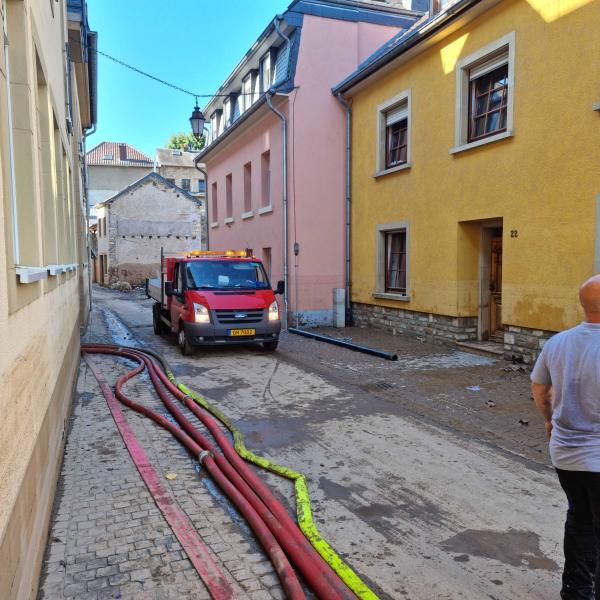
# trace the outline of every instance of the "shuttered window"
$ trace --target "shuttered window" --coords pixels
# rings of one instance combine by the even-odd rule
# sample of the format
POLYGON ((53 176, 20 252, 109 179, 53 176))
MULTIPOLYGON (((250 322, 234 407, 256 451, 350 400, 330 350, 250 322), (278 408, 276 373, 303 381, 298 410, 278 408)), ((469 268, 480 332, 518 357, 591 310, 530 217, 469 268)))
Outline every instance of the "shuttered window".
POLYGON ((385 232, 385 291, 388 292, 406 295, 406 276, 407 272, 406 265, 406 230, 385 232))
POLYGON ((472 69, 470 73, 469 135, 469 141, 473 141, 505 131, 507 127, 508 81, 508 65, 505 58, 505 63, 498 66, 496 60, 491 66, 491 70, 484 71, 480 68, 472 69))
POLYGON ((385 162, 385 167, 389 168, 407 163, 408 151, 408 107, 406 102, 387 111, 385 115, 385 129, 386 139, 385 162))

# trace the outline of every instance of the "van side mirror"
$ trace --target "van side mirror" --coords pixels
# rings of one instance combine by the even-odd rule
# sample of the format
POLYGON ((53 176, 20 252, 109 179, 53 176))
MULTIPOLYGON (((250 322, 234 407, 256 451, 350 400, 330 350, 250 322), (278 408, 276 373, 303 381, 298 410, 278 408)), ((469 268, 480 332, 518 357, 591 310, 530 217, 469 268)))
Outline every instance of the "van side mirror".
POLYGON ((173 294, 173 286, 172 282, 168 281, 166 281, 164 285, 164 292, 166 296, 172 296, 173 294))
POLYGON ((285 281, 281 280, 279 281, 278 281, 276 289, 275 288, 274 293, 279 295, 283 295, 285 291, 285 281))

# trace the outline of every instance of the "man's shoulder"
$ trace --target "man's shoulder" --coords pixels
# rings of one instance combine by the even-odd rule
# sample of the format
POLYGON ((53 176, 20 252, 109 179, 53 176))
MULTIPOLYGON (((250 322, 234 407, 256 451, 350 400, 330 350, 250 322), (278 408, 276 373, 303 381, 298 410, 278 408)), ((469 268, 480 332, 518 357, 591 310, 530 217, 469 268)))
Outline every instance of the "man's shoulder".
POLYGON ((571 338, 578 335, 580 331, 580 326, 578 325, 574 327, 560 332, 555 334, 546 341, 544 345, 544 350, 548 351, 557 346, 559 346, 566 341, 571 338))

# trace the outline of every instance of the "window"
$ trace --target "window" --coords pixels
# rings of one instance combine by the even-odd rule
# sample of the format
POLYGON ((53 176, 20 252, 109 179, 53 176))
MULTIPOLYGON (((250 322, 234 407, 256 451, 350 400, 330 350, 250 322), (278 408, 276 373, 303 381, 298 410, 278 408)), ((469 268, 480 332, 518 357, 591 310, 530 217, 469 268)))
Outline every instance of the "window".
POLYGON ((255 71, 251 71, 242 81, 241 110, 242 113, 248 110, 251 106, 254 100, 253 96, 254 90, 254 83, 256 78, 255 71))
POLYGON ((221 129, 219 133, 225 129, 229 126, 232 112, 231 108, 231 98, 229 97, 224 100, 223 106, 223 117, 222 115, 223 123, 221 129))
MULTIPOLYGON (((389 112, 386 116, 386 157, 385 164, 387 169, 407 162, 407 156, 408 142, 407 138, 408 132, 408 121, 406 117, 393 120, 389 112)), ((392 113, 395 116, 400 112, 404 116, 405 110, 399 111, 397 110, 392 113)))
POLYGON ((102 160, 108 161, 112 161, 113 159, 113 155, 111 154, 106 154, 102 156, 102 160))
POLYGON ((411 105, 410 90, 407 90, 390 99, 378 106, 377 119, 377 125, 378 143, 376 161, 376 176, 386 174, 391 170, 397 170, 409 167, 411 155, 410 140, 410 115, 411 105))
POLYGON ((198 182, 198 193, 206 194, 206 183, 204 179, 199 179, 198 182))
POLYGON ((271 181, 270 158, 270 151, 267 151, 261 154, 261 208, 271 207, 271 181))
POLYGON ((272 256, 271 247, 267 247, 262 249, 262 262, 266 272, 269 279, 271 279, 271 274, 272 256))
POLYGON ((260 93, 266 92, 270 87, 273 81, 273 76, 274 58, 276 53, 276 49, 271 49, 260 59, 259 72, 259 77, 260 81, 259 88, 260 93))
POLYGON ((406 295, 406 231, 385 232, 385 292, 397 293, 402 295, 406 295))
POLYGON ((212 224, 218 224, 218 195, 217 182, 213 182, 211 188, 211 196, 212 218, 212 224))
POLYGON ((405 221, 398 221, 377 226, 377 253, 376 276, 374 297, 387 298, 405 301, 409 300, 408 294, 409 286, 409 267, 408 263, 409 241, 409 223, 405 221))
POLYGON ((244 165, 244 213, 248 214, 252 212, 252 166, 250 161, 244 165))
POLYGON ((191 187, 191 183, 190 179, 182 179, 182 186, 181 186, 184 191, 190 191, 191 187))
POLYGON ((454 153, 511 136, 513 135, 513 97, 515 34, 513 32, 457 62, 457 92, 455 126, 455 146, 449 153, 454 153))
POLYGON ((210 136, 210 140, 213 141, 219 136, 221 132, 220 127, 221 129, 222 110, 218 109, 211 116, 210 120, 211 126, 210 136))
POLYGON ((173 178, 166 178, 167 181, 171 184, 175 185, 175 179, 173 178))
POLYGON ((240 102, 240 97, 239 93, 231 93, 230 96, 230 107, 231 113, 229 119, 227 123, 229 125, 233 124, 239 118, 241 113, 240 102))
POLYGON ((226 175, 226 219, 230 219, 233 220, 232 189, 232 174, 226 175))
POLYGON ((505 64, 495 70, 470 80, 469 129, 469 142, 506 130, 507 107, 508 93, 508 64, 505 64))

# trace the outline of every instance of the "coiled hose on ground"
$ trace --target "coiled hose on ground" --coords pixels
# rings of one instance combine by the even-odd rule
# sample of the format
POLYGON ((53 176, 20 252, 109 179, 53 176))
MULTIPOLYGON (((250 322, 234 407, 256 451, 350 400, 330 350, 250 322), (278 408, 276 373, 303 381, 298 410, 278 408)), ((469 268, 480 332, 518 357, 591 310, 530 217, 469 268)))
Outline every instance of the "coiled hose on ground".
MULTIPOLYGON (((233 435, 235 451, 244 459, 264 469, 286 478, 294 482, 298 525, 315 549, 354 593, 362 600, 378 600, 377 596, 343 560, 320 534, 314 522, 306 477, 302 474, 259 455, 255 454, 246 448, 242 432, 236 426, 223 412, 206 400, 202 395, 177 381, 167 361, 160 355, 152 350, 143 350, 154 357, 161 365, 169 380, 188 396, 218 419, 233 435)), ((289 519, 289 515, 285 511, 285 516, 289 519)))
MULTIPOLYGON (((209 412, 217 411, 213 406, 211 411, 188 392, 177 387, 172 372, 162 357, 151 351, 128 347, 97 344, 83 344, 81 352, 115 355, 130 359, 139 364, 136 368, 119 377, 115 386, 116 397, 125 405, 150 418, 173 434, 206 468, 209 473, 246 519, 272 562, 288 598, 300 599, 305 597, 288 557, 292 562, 319 599, 348 599, 354 596, 330 566, 306 539, 295 523, 267 487, 240 457, 209 412), (148 371, 151 380, 163 403, 178 423, 179 428, 159 413, 129 399, 122 391, 122 387, 129 379, 142 372, 145 367, 148 371), (174 402, 170 395, 182 402, 208 429, 224 454, 219 453, 214 445, 196 429, 174 402)), ((222 415, 229 423, 225 423, 219 415, 215 415, 230 429, 235 428, 241 438, 241 433, 222 415)))

